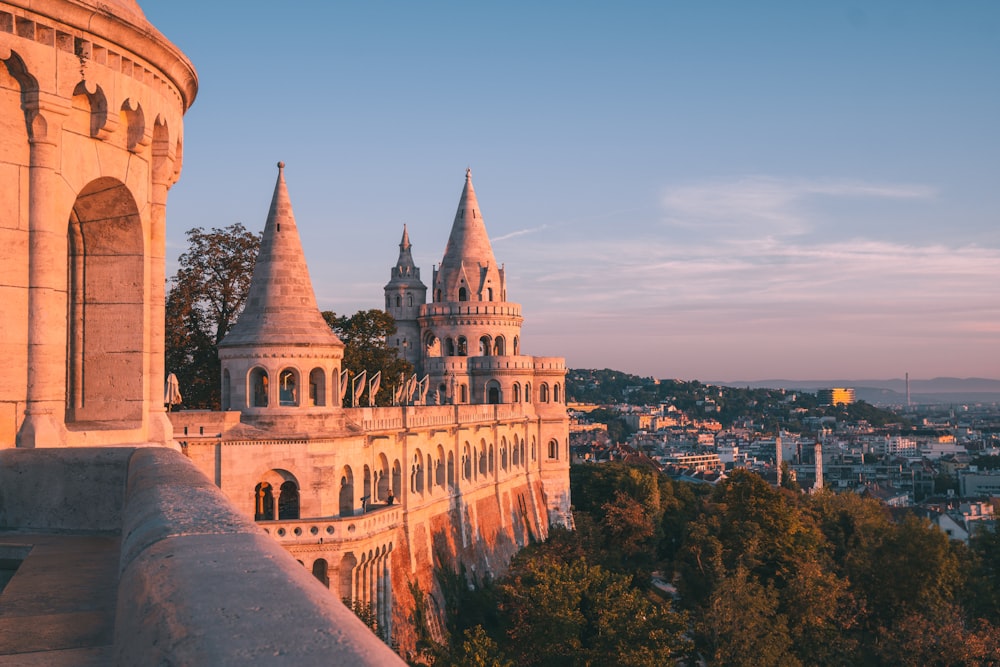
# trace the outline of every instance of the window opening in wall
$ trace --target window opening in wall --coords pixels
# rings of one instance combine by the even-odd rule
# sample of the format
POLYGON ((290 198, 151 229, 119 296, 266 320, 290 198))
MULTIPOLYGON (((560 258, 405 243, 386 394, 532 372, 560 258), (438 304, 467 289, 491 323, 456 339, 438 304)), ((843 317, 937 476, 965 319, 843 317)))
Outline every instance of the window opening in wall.
POLYGON ((269 389, 268 373, 263 369, 257 368, 251 371, 250 383, 251 387, 252 407, 268 407, 269 389))
POLYGON ((464 336, 458 337, 458 351, 457 349, 458 356, 468 356, 468 347, 467 340, 464 336))
POLYGON ((460 287, 458 294, 458 301, 463 302, 468 301, 468 296, 467 291, 465 287, 460 287))
POLYGON ((255 491, 256 504, 255 511, 255 520, 259 521, 264 520, 272 520, 275 518, 274 513, 274 503, 273 490, 269 482, 261 482, 256 486, 255 491))
POLYGON ((279 405, 284 406, 294 406, 298 404, 298 398, 297 375, 295 371, 288 369, 282 371, 280 375, 279 394, 279 405))
POLYGON ((468 392, 467 385, 461 383, 460 388, 460 402, 464 404, 468 402, 468 392))
POLYGON ((558 403, 560 402, 560 386, 557 382, 553 387, 553 402, 558 403))
POLYGON ((299 519, 300 507, 299 491, 297 485, 294 481, 286 481, 280 486, 279 507, 279 519, 284 520, 292 520, 299 519))
POLYGON ((454 340, 451 338, 446 338, 446 350, 447 356, 455 356, 456 350, 454 340))
POLYGON ((395 303, 396 307, 400 307, 401 305, 401 297, 397 295, 395 298, 395 303))

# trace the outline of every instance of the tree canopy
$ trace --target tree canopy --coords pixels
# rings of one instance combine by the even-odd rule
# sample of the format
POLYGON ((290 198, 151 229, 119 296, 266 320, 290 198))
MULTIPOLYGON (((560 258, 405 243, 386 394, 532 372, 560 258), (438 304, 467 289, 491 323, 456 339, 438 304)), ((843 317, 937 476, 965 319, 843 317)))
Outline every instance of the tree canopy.
POLYGON ((179 269, 171 281, 166 303, 166 371, 175 373, 181 385, 184 405, 191 408, 220 409, 220 363, 218 357, 218 344, 236 321, 246 300, 260 243, 260 236, 250 232, 239 222, 227 227, 208 230, 199 227, 187 231, 188 248, 179 258, 179 269))
MULTIPOLYGON (((397 349, 388 345, 387 338, 396 332, 395 319, 388 313, 379 309, 361 310, 350 316, 337 316, 333 311, 323 311, 323 317, 345 346, 342 368, 348 370, 351 377, 355 377, 366 371, 369 379, 381 371, 381 383, 376 398, 376 405, 387 406, 392 404, 394 389, 400 384, 400 378, 409 378, 413 372, 413 366, 404 359, 399 358, 397 349)), ((348 392, 345 396, 345 407, 351 405, 351 398, 348 392)))

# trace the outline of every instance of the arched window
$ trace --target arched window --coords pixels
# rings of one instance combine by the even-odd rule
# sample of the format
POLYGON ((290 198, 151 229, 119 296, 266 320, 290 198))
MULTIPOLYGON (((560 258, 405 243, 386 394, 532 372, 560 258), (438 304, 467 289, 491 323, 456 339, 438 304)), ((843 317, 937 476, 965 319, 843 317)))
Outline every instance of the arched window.
POLYGON ((441 357, 441 347, 439 339, 432 333, 428 332, 425 337, 424 342, 425 357, 441 357))
POLYGON ((478 464, 479 474, 486 476, 488 468, 486 444, 485 441, 481 441, 481 446, 479 456, 479 466, 478 464))
POLYGON ((460 390, 460 403, 464 404, 468 403, 468 389, 466 384, 461 384, 459 388, 460 390))
POLYGON ((413 305, 413 298, 412 294, 408 293, 407 296, 407 305, 410 307, 414 306, 413 305))
POLYGON ((558 445, 557 441, 553 439, 549 441, 548 446, 548 459, 558 459, 558 445))
POLYGON ((439 289, 435 290, 435 295, 434 299, 437 303, 441 301, 441 291, 442 290, 439 289))
POLYGON ((501 398, 500 389, 498 385, 493 385, 488 387, 487 394, 487 404, 497 404, 501 403, 501 398))
POLYGON ((449 451, 447 457, 447 482, 449 486, 453 488, 455 483, 454 455, 453 452, 449 451))
POLYGON ((299 396, 298 379, 298 373, 292 369, 283 369, 279 375, 279 406, 294 406, 298 405, 299 396))
POLYGON ((508 460, 507 443, 506 438, 502 438, 500 448, 500 464, 501 470, 506 471, 508 467, 508 460))
POLYGON ((487 297, 488 295, 487 301, 492 302, 493 300, 493 291, 492 287, 488 287, 487 290, 487 297))
POLYGON ((455 343, 453 339, 449 337, 446 340, 446 352, 447 356, 455 356, 456 350, 455 343))
POLYGON ((411 467, 411 477, 410 484, 411 492, 422 494, 424 490, 423 465, 423 458, 421 450, 417 450, 414 455, 411 467))
POLYGON ((386 502, 389 494, 391 480, 388 460, 385 454, 380 454, 378 460, 379 462, 377 471, 376 494, 376 500, 379 502, 386 502))
POLYGON ((460 287, 458 293, 458 301, 463 302, 468 301, 468 293, 466 287, 460 287))
POLYGON ((278 518, 281 520, 294 520, 300 518, 300 505, 299 490, 297 484, 293 481, 286 481, 281 484, 278 505, 278 518))
POLYGON ((445 460, 444 449, 442 445, 438 445, 437 450, 437 459, 435 467, 435 484, 440 487, 445 487, 445 460))
POLYGON ((519 355, 519 337, 515 336, 513 340, 513 355, 515 356, 519 355))
POLYGON ((361 491, 363 497, 367 499, 365 502, 366 505, 371 503, 372 499, 372 473, 370 467, 365 463, 363 470, 363 483, 361 491))
POLYGON ((399 459, 394 460, 392 474, 392 492, 395 497, 399 498, 401 491, 401 465, 399 459))
POLYGON ((314 561, 312 571, 313 575, 325 586, 329 589, 328 565, 327 561, 321 558, 314 561))
POLYGON ((268 407, 269 389, 268 375, 267 371, 262 368, 254 368, 250 374, 250 389, 249 396, 251 399, 251 407, 268 407))
POLYGON ((463 468, 463 479, 470 480, 472 475, 472 458, 470 450, 470 446, 467 441, 464 446, 462 459, 461 463, 463 468))
POLYGON ((549 388, 547 383, 542 383, 539 388, 539 401, 543 403, 547 403, 549 398, 549 388))
POLYGON ((494 356, 503 356, 506 354, 505 345, 505 340, 503 336, 497 336, 494 342, 494 356))
POLYGON ((556 383, 553 386, 553 403, 560 403, 561 398, 560 395, 560 384, 556 383))
POLYGON ((521 389, 520 384, 514 383, 512 387, 513 391, 513 403, 521 403, 521 389))
POLYGON ((517 468, 521 463, 521 459, 519 451, 518 439, 515 434, 513 442, 512 455, 512 465, 517 468))
POLYGON ((491 343, 489 335, 485 335, 480 338, 480 356, 490 356, 491 350, 491 343))
POLYGON ((344 466, 342 473, 341 483, 339 495, 339 509, 341 517, 353 516, 354 512, 354 494, 353 473, 350 466, 344 466))
POLYGON ((488 465, 488 469, 490 474, 494 473, 494 447, 492 443, 489 446, 488 465))
POLYGON ((524 389, 525 403, 531 403, 532 399, 531 384, 529 383, 525 383, 524 389))
POLYGON ((395 300, 395 305, 397 308, 401 306, 401 297, 398 295, 396 295, 395 300))
POLYGON ((467 340, 464 336, 460 336, 457 341, 457 356, 468 356, 468 345, 467 340))
POLYGON ((309 381, 309 405, 314 406, 322 406, 326 405, 326 377, 323 368, 315 368, 310 372, 309 381))
POLYGON ((273 489, 270 483, 266 482, 261 482, 255 488, 255 520, 259 521, 264 520, 275 520, 274 504, 273 489))

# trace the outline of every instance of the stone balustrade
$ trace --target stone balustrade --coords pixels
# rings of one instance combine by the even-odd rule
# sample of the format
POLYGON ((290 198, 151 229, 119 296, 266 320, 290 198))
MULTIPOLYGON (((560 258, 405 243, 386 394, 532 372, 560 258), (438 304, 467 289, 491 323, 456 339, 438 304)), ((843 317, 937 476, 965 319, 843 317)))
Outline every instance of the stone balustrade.
POLYGON ((363 540, 397 527, 402 524, 402 506, 376 505, 367 512, 356 516, 317 518, 297 520, 258 521, 257 525, 284 547, 291 545, 321 543, 326 544, 348 542, 363 540))

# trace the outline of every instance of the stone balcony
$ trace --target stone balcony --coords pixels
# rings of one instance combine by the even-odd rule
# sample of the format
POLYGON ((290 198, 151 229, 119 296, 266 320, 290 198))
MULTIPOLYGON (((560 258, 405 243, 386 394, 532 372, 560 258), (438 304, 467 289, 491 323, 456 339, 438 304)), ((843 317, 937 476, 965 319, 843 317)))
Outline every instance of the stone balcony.
MULTIPOLYGON (((0 664, 61 666, 133 665, 320 664, 335 658, 339 664, 370 665, 406 664, 278 544, 247 519, 180 453, 160 447, 118 448, 0 449, 0 664)), ((394 510, 330 524, 348 534, 372 530, 381 513, 391 520, 394 510)), ((291 533, 302 524, 311 537, 312 522, 294 522, 291 533)))

